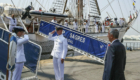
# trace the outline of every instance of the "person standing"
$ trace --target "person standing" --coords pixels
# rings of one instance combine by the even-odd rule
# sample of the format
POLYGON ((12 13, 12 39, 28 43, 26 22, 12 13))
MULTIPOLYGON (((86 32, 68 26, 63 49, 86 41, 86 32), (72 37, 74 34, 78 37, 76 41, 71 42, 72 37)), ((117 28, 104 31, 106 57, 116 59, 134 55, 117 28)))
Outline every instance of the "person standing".
POLYGON ((56 17, 54 17, 54 19, 50 22, 57 23, 56 17))
POLYGON ((105 31, 105 26, 103 22, 102 27, 102 33, 106 32, 105 31))
POLYGON ((16 21, 15 17, 13 13, 11 17, 8 17, 4 15, 8 20, 9 18, 9 31, 12 32, 12 31, 17 24, 17 19, 16 21))
POLYGON ((108 34, 108 38, 111 43, 108 47, 107 53, 106 54, 105 63, 103 76, 103 80, 125 80, 124 69, 125 71, 126 57, 126 51, 124 46, 118 39, 119 35, 119 31, 116 29, 111 29, 113 30, 109 30, 108 34))
POLYGON ((73 27, 75 31, 76 30, 78 29, 78 23, 76 19, 75 20, 73 23, 73 27))
POLYGON ((124 21, 123 18, 120 18, 119 25, 121 27, 125 26, 124 25, 124 21))
POLYGON ((94 21, 95 27, 95 33, 98 33, 98 23, 96 21, 96 17, 94 21))
POLYGON ((84 22, 85 26, 85 33, 88 33, 88 29, 90 22, 90 17, 89 15, 88 20, 86 20, 85 24, 84 22))
POLYGON ((42 8, 39 8, 40 13, 42 10, 42 8))
MULTIPOLYGON (((24 62, 26 62, 24 51, 24 44, 28 42, 29 38, 27 34, 26 36, 24 33, 25 30, 21 27, 15 27, 14 30, 16 34, 17 41, 17 45, 16 58, 15 69, 12 74, 13 74, 12 79, 13 80, 20 80, 21 79, 21 75, 24 64, 24 62), (24 38, 21 37, 25 36, 24 37, 24 38)), ((11 70, 9 73, 9 79, 7 80, 11 80, 11 70)))
POLYGON ((64 25, 64 26, 68 27, 68 23, 66 19, 64 25))
POLYGON ((64 29, 60 27, 56 27, 56 29, 58 36, 52 37, 52 36, 55 32, 55 30, 50 33, 49 34, 48 40, 49 38, 49 40, 53 40, 54 42, 54 47, 51 54, 53 57, 53 63, 55 75, 55 80, 64 80, 64 60, 66 56, 68 48, 68 46, 67 39, 63 36, 62 32, 63 30, 64 29))

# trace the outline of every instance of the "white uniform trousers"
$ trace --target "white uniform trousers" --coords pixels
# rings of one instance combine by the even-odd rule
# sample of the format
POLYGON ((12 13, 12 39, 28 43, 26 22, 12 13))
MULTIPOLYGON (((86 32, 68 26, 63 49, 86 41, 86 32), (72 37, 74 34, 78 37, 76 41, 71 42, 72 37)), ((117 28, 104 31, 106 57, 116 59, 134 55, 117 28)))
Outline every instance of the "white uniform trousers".
MULTIPOLYGON (((15 66, 15 70, 13 71, 12 80, 21 80, 21 75, 24 64, 23 62, 21 63, 16 63, 15 66)), ((8 80, 11 80, 11 71, 9 71, 9 76, 8 80)))
POLYGON ((102 26, 102 32, 105 32, 105 28, 106 27, 102 26))
POLYGON ((95 33, 98 33, 98 26, 95 26, 95 33))
POLYGON ((88 28, 85 28, 85 33, 88 33, 88 28))
POLYGON ((62 65, 61 60, 62 59, 53 57, 53 63, 55 75, 55 80, 64 80, 64 62, 62 65))
POLYGON ((12 32, 12 30, 13 30, 15 26, 11 26, 10 24, 9 29, 9 31, 12 32))

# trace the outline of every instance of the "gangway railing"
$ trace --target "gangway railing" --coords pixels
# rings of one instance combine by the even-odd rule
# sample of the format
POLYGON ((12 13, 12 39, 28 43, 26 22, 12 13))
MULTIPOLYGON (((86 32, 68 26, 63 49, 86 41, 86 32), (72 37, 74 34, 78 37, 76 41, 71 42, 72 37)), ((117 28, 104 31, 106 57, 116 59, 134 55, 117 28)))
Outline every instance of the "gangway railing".
MULTIPOLYGON (((73 29, 71 29, 67 27, 54 23, 50 23, 43 21, 41 21, 39 31, 36 33, 44 37, 48 37, 49 32, 53 31, 55 28, 55 26, 63 27, 64 32, 63 30, 64 37, 65 36, 68 40, 68 48, 73 49, 75 51, 87 56, 88 57, 95 60, 96 61, 100 62, 100 63, 104 64, 104 58, 106 51, 108 42, 98 38, 93 37, 84 33, 82 33, 73 29), (81 36, 81 40, 83 38, 87 39, 85 41, 85 43, 79 42, 81 41, 77 42, 79 41, 73 39, 67 36, 73 35, 71 34, 75 34, 75 36, 81 36), (71 41, 73 40, 73 45, 71 41), (44 27, 45 25, 47 27, 44 27), (82 46, 79 46, 80 44, 82 46), (43 24, 44 26, 42 26, 43 24), (42 31, 41 29, 42 27, 42 31), (79 45, 77 45, 78 43, 79 45), (99 56, 100 55, 102 56, 99 56)), ((57 33, 53 34, 56 35, 56 34, 57 33)))
POLYGON ((0 17, 4 26, 4 27, 8 32, 9 30, 4 20, 3 19, 3 18, 0 14, 0 17))
MULTIPOLYGON (((20 20, 20 24, 24 29, 27 34, 28 32, 28 31, 26 27, 23 23, 20 16, 18 16, 19 22, 20 20)), ((0 18, 4 26, 5 30, 9 31, 9 30, 4 20, 3 19, 3 18, 0 14, 0 18)))
POLYGON ((26 27, 23 23, 23 21, 22 21, 20 16, 18 16, 18 18, 20 21, 21 26, 23 27, 26 32, 27 34, 28 32, 28 31, 26 27))
MULTIPOLYGON (((24 51, 26 59, 26 63, 25 61, 24 65, 28 70, 34 74, 34 75, 27 77, 22 78, 22 80, 29 80, 34 79, 32 80, 36 79, 34 80, 38 79, 37 76, 40 65, 40 60, 42 51, 42 47, 39 45, 29 40, 29 42, 25 44, 24 45, 24 51)), ((1 43, 0 47, 1 55, 3 58, 0 58, 1 59, 0 62, 1 66, 0 67, 0 80, 6 80, 6 68, 7 60, 8 50, 8 46, 9 36, 7 35, 12 34, 9 30, 7 32, 7 30, 0 27, 0 43, 1 43)))

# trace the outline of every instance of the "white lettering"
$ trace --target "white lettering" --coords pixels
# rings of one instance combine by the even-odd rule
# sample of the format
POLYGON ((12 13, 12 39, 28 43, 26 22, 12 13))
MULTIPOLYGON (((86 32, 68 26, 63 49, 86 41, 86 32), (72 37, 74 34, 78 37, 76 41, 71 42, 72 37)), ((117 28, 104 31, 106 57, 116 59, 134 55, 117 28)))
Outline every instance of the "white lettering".
POLYGON ((70 33, 70 38, 74 39, 83 43, 85 43, 85 38, 82 37, 74 34, 70 33))

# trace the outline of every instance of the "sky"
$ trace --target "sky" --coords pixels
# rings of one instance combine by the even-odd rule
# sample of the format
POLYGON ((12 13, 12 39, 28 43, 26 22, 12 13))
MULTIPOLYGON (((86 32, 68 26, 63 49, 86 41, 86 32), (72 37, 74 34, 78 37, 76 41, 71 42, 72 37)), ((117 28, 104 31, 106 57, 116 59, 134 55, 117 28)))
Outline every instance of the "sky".
MULTIPOLYGON (((114 18, 116 13, 117 17, 118 18, 122 18, 124 15, 124 17, 127 21, 129 14, 130 16, 130 12, 131 10, 131 14, 135 12, 133 9, 133 4, 132 6, 133 0, 115 0, 114 1, 111 5, 113 9, 113 11, 110 6, 105 9, 105 10, 101 12, 101 16, 103 20, 106 16, 108 16, 106 12, 108 12, 112 18, 114 18), (115 15, 113 12, 114 9, 115 15), (121 12, 122 9, 122 14, 121 12), (119 1, 119 3, 117 2, 119 1), (118 4, 120 3, 120 5, 118 4), (121 6, 121 10, 120 8, 121 6)), ((13 0, 14 4, 19 7, 24 7, 24 8, 29 5, 31 1, 32 1, 34 6, 35 6, 36 9, 40 7, 41 7, 36 1, 36 0, 13 0)), ((42 3, 43 7, 44 5, 47 11, 50 7, 52 7, 51 3, 55 0, 37 0, 40 1, 40 3, 42 3)), ((104 8, 108 3, 108 0, 97 0, 99 5, 100 10, 104 8)), ((132 27, 137 30, 140 31, 140 26, 139 28, 140 22, 139 24, 140 18, 139 16, 135 22, 132 27)), ((140 34, 135 31, 134 30, 130 28, 127 32, 126 35, 140 35, 140 34)), ((139 11, 140 9, 140 0, 134 0, 136 1, 135 5, 137 10, 139 11)), ((0 3, 7 3, 12 4, 11 0, 0 0, 0 3)), ((112 0, 109 0, 110 3, 112 0)))

